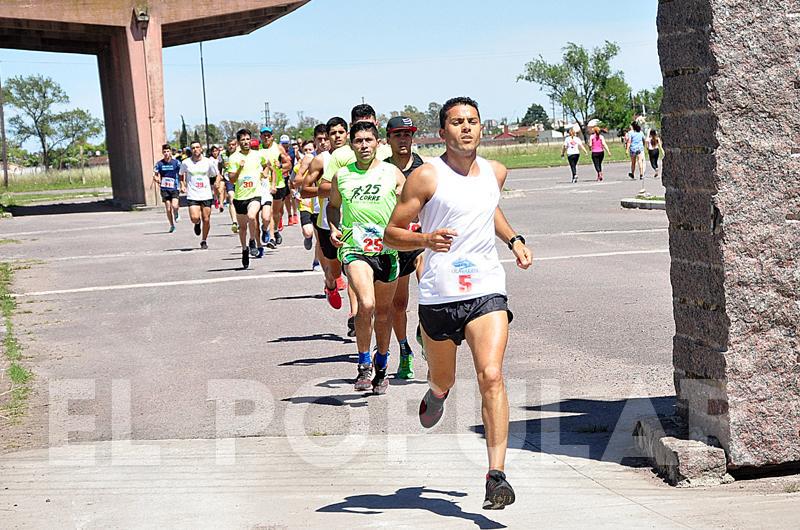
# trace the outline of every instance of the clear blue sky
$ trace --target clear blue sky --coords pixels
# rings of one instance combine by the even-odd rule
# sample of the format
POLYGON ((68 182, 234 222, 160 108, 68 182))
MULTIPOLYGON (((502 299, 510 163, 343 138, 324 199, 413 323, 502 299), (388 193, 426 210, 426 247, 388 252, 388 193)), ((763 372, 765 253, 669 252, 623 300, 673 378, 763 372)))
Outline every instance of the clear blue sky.
MULTIPOLYGON (((480 102, 482 118, 520 118, 533 101, 551 109, 547 97, 535 84, 515 81, 527 61, 540 55, 552 63, 560 59, 561 49, 568 40, 591 48, 611 39, 621 45, 621 52, 613 62, 635 91, 661 84, 655 22, 658 0, 570 1, 512 0, 492 3, 482 0, 406 0, 402 2, 366 0, 312 0, 309 4, 250 35, 206 42, 204 46, 209 122, 227 119, 261 120, 265 100, 270 102, 271 112, 284 112, 295 123, 298 110, 323 121, 334 115, 348 116, 350 108, 363 97, 384 115, 409 103, 423 110, 432 101, 442 102, 455 95, 468 95, 480 102)), ((92 56, 33 52, 0 49, 0 71, 3 77, 40 73, 54 78, 71 97, 70 105, 89 109, 95 116, 103 117, 96 62, 92 56)), ((164 49, 166 123, 168 136, 179 127, 181 113, 189 124, 202 123, 203 116, 198 44, 164 49)))

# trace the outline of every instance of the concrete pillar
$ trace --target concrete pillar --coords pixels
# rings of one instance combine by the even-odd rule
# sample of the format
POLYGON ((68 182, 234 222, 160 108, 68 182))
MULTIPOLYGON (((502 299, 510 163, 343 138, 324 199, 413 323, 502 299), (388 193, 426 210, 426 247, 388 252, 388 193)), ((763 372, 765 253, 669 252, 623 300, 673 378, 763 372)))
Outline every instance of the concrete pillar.
POLYGON ((134 20, 126 27, 114 28, 109 44, 98 54, 98 60, 105 119, 107 145, 109 150, 114 198, 126 206, 137 204, 155 204, 161 199, 151 186, 152 170, 156 160, 160 158, 161 146, 165 141, 161 28, 158 18, 151 14, 146 30, 134 20))
POLYGON ((667 155, 663 173, 670 227, 671 275, 676 332, 673 352, 679 413, 688 420, 692 438, 719 442, 726 451, 730 469, 800 462, 800 223, 800 145, 797 141, 800 122, 798 47, 800 40, 800 9, 793 3, 734 0, 660 0, 658 16, 659 51, 664 82, 663 132, 667 155))

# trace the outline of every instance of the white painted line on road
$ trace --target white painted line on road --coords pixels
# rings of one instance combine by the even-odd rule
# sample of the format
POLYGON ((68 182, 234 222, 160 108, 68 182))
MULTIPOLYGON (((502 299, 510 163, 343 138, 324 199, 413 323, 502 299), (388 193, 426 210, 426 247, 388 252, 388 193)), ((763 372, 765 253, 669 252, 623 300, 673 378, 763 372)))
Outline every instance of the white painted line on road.
MULTIPOLYGON (((656 249, 654 250, 639 250, 596 253, 561 256, 538 257, 534 257, 533 262, 575 259, 589 258, 606 257, 628 255, 634 255, 657 254, 669 253, 669 249, 656 249)), ((514 258, 500 260, 501 263, 516 263, 516 259, 514 258)))
POLYGON ((323 272, 307 271, 295 273, 273 273, 257 275, 249 275, 235 276, 178 281, 129 284, 104 286, 59 290, 34 292, 17 294, 11 295, 17 298, 22 297, 45 296, 64 294, 85 293, 105 291, 125 290, 145 288, 198 285, 243 281, 250 280, 280 278, 319 275, 323 272))
MULTIPOLYGON (((565 183, 564 184, 555 186, 538 188, 532 188, 522 189, 510 188, 511 191, 525 192, 544 191, 554 191, 574 192, 576 191, 575 184, 565 183)), ((583 183, 579 183, 576 185, 585 184, 590 184, 593 186, 604 186, 622 184, 626 183, 626 181, 620 181, 606 182, 599 184, 587 181, 583 183)))
MULTIPOLYGON (((14 298, 47 296, 65 294, 85 293, 160 287, 201 285, 241 281, 310 276, 321 276, 323 272, 305 271, 296 273, 272 273, 257 275, 246 275, 177 281, 130 284, 115 285, 35 292, 12 294, 14 298)), ((657 249, 655 250, 638 250, 598 253, 543 257, 535 258, 533 262, 604 257, 626 255, 654 254, 669 253, 669 249, 657 249)), ((500 263, 515 263, 516 259, 503 259, 500 263)))
MULTIPOLYGON (((152 251, 126 252, 113 254, 81 255, 73 256, 65 256, 45 259, 34 256, 15 256, 3 259, 12 260, 22 260, 35 259, 44 263, 70 261, 93 260, 137 257, 168 257, 173 258, 173 255, 182 255, 219 252, 230 253, 231 256, 239 256, 240 247, 238 245, 234 247, 216 248, 211 248, 207 250, 202 250, 198 247, 187 250, 180 249, 173 251, 164 250, 152 251)), ((304 248, 304 245, 285 246, 281 245, 280 249, 297 249, 304 248)), ((272 254, 272 251, 266 249, 266 255, 272 254)))
MULTIPOLYGON (((124 223, 111 225, 95 225, 83 227, 54 229, 24 232, 10 233, 0 233, 3 237, 37 235, 59 233, 103 230, 136 226, 159 224, 167 224, 166 221, 160 220, 162 221, 144 221, 128 223, 124 223)), ((163 233, 167 234, 166 229, 163 233)))
POLYGON ((583 231, 574 231, 554 233, 530 234, 527 236, 531 238, 536 237, 568 236, 583 236, 606 235, 629 234, 664 232, 668 232, 668 228, 652 228, 648 229, 613 230, 583 231))

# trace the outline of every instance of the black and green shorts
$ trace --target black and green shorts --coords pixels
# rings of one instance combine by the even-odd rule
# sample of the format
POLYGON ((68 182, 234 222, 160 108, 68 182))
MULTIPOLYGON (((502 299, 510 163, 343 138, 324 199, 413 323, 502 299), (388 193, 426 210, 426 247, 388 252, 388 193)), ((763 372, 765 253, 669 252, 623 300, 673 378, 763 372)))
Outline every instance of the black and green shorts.
POLYGON ((397 280, 399 273, 399 262, 398 257, 395 253, 375 254, 363 254, 353 251, 345 253, 341 253, 340 257, 346 273, 347 265, 355 261, 362 261, 367 263, 373 270, 374 281, 379 281, 385 283, 390 283, 397 280))

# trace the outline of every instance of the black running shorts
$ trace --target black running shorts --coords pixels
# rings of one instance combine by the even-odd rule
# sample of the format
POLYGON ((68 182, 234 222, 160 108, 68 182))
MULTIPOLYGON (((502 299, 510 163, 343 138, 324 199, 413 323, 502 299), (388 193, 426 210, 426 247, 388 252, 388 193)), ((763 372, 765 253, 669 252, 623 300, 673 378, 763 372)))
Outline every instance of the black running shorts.
POLYGON ((180 194, 179 190, 161 189, 161 193, 162 201, 165 202, 170 201, 175 199, 179 199, 180 194))
POLYGON ((408 276, 416 271, 416 260, 419 255, 423 253, 423 248, 411 251, 398 251, 399 261, 399 277, 408 276))
POLYGON ((509 324, 513 319, 513 314, 508 308, 506 296, 498 294, 491 294, 476 298, 462 301, 430 305, 419 305, 418 310, 419 321, 426 334, 435 341, 451 340, 458 346, 465 339, 465 328, 468 323, 484 315, 497 311, 507 311, 509 324))
POLYGON ((317 233, 319 243, 324 257, 330 260, 338 259, 338 250, 332 243, 330 240, 331 233, 329 229, 325 229, 317 226, 315 222, 314 226, 317 233))
POLYGON ((261 199, 259 196, 243 200, 238 200, 234 199, 233 203, 236 214, 241 215, 247 215, 248 211, 248 207, 251 202, 256 202, 260 208, 261 199))
POLYGON ((316 225, 316 221, 318 216, 318 214, 305 211, 299 211, 300 216, 301 226, 306 226, 304 225, 312 224, 316 225))
POLYGON ((195 200, 187 199, 187 203, 189 207, 194 206, 198 206, 206 208, 211 208, 213 201, 213 199, 203 200, 195 200))

